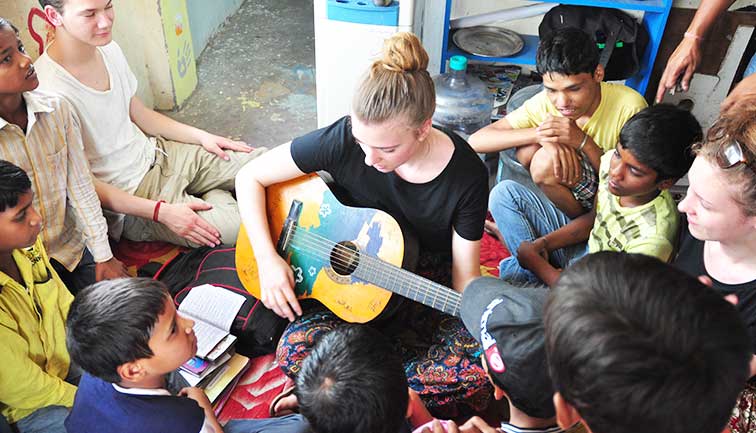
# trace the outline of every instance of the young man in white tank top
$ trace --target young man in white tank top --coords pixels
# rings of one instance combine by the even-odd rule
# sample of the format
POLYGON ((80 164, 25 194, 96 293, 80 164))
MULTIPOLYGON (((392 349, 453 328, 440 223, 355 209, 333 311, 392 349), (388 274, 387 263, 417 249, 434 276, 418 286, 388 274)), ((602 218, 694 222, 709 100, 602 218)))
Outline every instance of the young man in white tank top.
POLYGON ((139 241, 160 240, 187 246, 234 244, 238 232, 240 221, 236 203, 229 190, 233 189, 235 175, 240 167, 266 150, 252 148, 242 142, 230 140, 173 120, 145 106, 136 94, 138 83, 120 47, 112 39, 114 13, 112 0, 39 0, 48 19, 55 26, 55 39, 35 64, 43 89, 62 94, 73 104, 81 120, 84 148, 94 175, 97 193, 105 209, 111 236, 139 241))

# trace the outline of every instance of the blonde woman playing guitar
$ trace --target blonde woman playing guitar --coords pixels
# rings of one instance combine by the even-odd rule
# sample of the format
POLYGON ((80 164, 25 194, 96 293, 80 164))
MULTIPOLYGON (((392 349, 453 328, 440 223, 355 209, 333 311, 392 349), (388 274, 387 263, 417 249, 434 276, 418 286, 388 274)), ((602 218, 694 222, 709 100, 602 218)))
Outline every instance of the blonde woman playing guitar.
MULTIPOLYGON (((374 62, 354 95, 351 114, 324 128, 295 139, 250 162, 237 175, 236 188, 240 211, 258 265, 262 302, 279 315, 292 321, 279 343, 277 354, 279 364, 288 376, 296 377, 300 363, 320 336, 344 322, 329 311, 322 308, 303 312, 293 289, 295 277, 289 265, 277 252, 267 221, 265 187, 321 170, 328 171, 338 187, 346 192, 352 205, 381 209, 405 225, 418 237, 420 253, 418 273, 460 292, 470 280, 480 275, 479 252, 487 206, 487 173, 483 164, 467 143, 455 134, 432 126, 431 118, 435 109, 435 95, 433 83, 427 70, 428 56, 417 38, 410 33, 400 33, 386 40, 382 58, 374 62)), ((482 410, 487 405, 491 390, 478 358, 479 348, 459 319, 408 300, 392 316, 372 324, 394 340, 403 357, 410 388, 418 393, 434 416, 450 418, 465 410, 482 410)))

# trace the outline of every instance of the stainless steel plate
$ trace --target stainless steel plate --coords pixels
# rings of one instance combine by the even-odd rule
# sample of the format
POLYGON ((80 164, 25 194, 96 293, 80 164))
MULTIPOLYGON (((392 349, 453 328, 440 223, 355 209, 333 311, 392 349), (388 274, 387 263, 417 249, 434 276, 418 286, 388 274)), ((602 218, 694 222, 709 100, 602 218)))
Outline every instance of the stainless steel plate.
POLYGON ((487 26, 476 26, 457 30, 453 35, 453 42, 461 49, 471 54, 486 57, 505 57, 514 55, 521 51, 524 46, 524 41, 519 35, 513 31, 503 28, 487 26))

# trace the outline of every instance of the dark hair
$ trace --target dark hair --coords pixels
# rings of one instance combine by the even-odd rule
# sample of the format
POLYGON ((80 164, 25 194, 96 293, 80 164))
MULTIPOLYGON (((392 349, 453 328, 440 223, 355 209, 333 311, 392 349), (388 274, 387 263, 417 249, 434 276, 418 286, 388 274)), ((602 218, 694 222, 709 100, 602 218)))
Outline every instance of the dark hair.
POLYGON ((163 313, 166 299, 170 297, 164 283, 146 278, 123 278, 102 281, 89 286, 78 293, 71 305, 67 320, 67 347, 72 360, 89 373, 109 382, 118 383, 121 379, 116 369, 121 365, 138 359, 152 357, 153 353, 149 346, 149 340, 159 315, 163 313))
POLYGON ((31 183, 29 177, 22 169, 8 161, 0 160, 0 212, 4 212, 6 209, 15 207, 18 203, 20 196, 25 193, 31 190, 31 183))
POLYGON ((690 112, 669 104, 659 104, 644 109, 629 119, 621 129, 619 138, 621 146, 626 149, 640 162, 657 172, 657 180, 678 179, 685 175, 692 165, 694 158, 692 146, 702 138, 702 130, 700 124, 690 112))
POLYGON ((65 1, 66 0, 39 0, 40 6, 41 6, 43 10, 47 5, 51 6, 59 12, 62 12, 65 1))
POLYGON ((8 20, 2 17, 0 17, 0 28, 10 28, 16 35, 20 34, 17 28, 8 20))
POLYGON ((536 62, 537 72, 541 75, 555 73, 567 76, 583 73, 593 74, 599 63, 600 54, 595 42, 587 33, 577 28, 562 28, 553 31, 541 39, 537 49, 536 62))
POLYGON ((749 362, 753 352, 746 329, 735 308, 718 293, 687 274, 650 256, 610 252, 601 252, 587 256, 564 272, 551 293, 545 308, 546 349, 550 373, 555 388, 577 411, 593 433, 626 433, 649 432, 682 433, 721 433, 749 374, 749 362))
POLYGON ((329 332, 315 346, 312 352, 304 361, 296 380, 296 391, 301 413, 308 421, 313 431, 319 433, 350 433, 354 432, 393 433, 399 431, 406 415, 408 404, 408 384, 400 358, 383 335, 365 325, 346 325, 329 332))

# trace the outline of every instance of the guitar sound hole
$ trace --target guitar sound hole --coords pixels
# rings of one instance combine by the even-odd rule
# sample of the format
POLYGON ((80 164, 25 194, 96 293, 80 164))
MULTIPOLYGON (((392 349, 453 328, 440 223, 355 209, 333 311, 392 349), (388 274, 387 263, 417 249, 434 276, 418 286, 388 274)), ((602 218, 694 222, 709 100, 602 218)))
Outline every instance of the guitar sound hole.
POLYGON ((330 256, 330 260, 332 268, 337 274, 344 276, 351 275, 355 270, 359 262, 359 254, 357 246, 353 243, 348 241, 344 241, 337 244, 332 250, 330 256))

